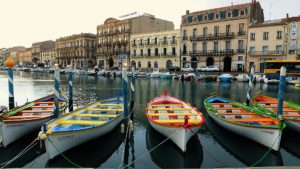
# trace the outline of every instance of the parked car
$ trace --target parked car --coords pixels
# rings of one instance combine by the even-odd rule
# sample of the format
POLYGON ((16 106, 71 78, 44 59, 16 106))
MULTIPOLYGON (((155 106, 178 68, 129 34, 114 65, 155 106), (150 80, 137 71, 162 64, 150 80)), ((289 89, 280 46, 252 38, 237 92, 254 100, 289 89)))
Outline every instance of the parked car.
POLYGON ((167 69, 170 71, 180 71, 180 67, 176 66, 171 66, 167 69))
POLYGON ((209 66, 205 67, 197 68, 197 71, 219 71, 219 68, 215 66, 209 66))

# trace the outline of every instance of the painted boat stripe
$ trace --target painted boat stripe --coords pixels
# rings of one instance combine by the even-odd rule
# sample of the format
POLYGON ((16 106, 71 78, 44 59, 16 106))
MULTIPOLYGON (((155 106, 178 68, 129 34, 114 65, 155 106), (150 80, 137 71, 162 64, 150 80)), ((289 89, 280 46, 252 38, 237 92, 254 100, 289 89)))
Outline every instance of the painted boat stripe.
POLYGON ((94 111, 101 111, 105 112, 110 111, 116 111, 121 112, 124 110, 122 109, 108 109, 94 108, 87 108, 83 110, 94 111))
POLYGON ((148 115, 153 116, 186 116, 184 115, 189 116, 199 116, 197 115, 201 116, 199 114, 193 113, 147 113, 148 115))
POLYGON ((96 121, 80 120, 58 120, 54 123, 59 124, 70 124, 85 125, 99 125, 104 123, 107 121, 96 121))
POLYGON ((148 110, 153 111, 166 110, 192 110, 192 108, 151 108, 148 110))
POLYGON ((87 117, 113 117, 111 118, 116 117, 119 115, 115 114, 83 114, 77 113, 75 114, 71 114, 72 116, 87 117))

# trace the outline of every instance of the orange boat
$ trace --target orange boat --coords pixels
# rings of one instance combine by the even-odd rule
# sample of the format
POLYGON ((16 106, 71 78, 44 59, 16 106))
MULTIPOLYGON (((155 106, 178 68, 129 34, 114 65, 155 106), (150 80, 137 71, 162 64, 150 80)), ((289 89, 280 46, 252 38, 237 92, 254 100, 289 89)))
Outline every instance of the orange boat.
MULTIPOLYGON (((299 104, 291 103, 293 102, 284 101, 283 106, 283 112, 282 117, 284 118, 286 123, 290 128, 295 130, 296 131, 300 132, 300 106, 299 104)), ((262 95, 259 95, 252 99, 252 104, 267 114, 272 116, 275 117, 277 116, 278 100, 274 98, 262 95)))

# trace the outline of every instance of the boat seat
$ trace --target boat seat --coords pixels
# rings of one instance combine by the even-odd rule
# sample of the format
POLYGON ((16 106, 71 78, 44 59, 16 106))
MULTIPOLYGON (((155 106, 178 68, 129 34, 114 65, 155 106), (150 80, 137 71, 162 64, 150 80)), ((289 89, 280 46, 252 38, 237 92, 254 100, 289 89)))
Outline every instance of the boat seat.
POLYGON ((146 113, 150 116, 197 116, 200 114, 192 113, 146 113))
MULTIPOLYGON (((52 102, 33 102, 36 104, 54 104, 54 101, 50 101, 52 102)), ((62 104, 66 102, 60 101, 59 104, 62 104)))
POLYGON ((58 120, 54 122, 57 124, 66 124, 81 125, 99 125, 104 123, 107 121, 96 121, 80 120, 58 120))
POLYGON ((166 110, 193 110, 190 108, 151 108, 148 110, 153 111, 166 110))
POLYGON ((102 106, 123 106, 123 104, 107 104, 103 103, 99 103, 95 105, 102 106))
POLYGON ((152 104, 149 106, 154 107, 161 107, 170 106, 179 107, 184 105, 180 103, 178 104, 152 104))
POLYGON ((113 118, 119 116, 116 114, 83 114, 77 113, 75 114, 71 114, 72 116, 87 117, 109 117, 113 118))
POLYGON ((35 118, 39 118, 50 117, 48 116, 9 116, 4 118, 8 120, 11 119, 28 119, 35 118))
POLYGON ((246 119, 226 119, 233 122, 271 122, 276 120, 269 118, 248 118, 246 119))
POLYGON ((53 105, 44 106, 40 105, 36 105, 38 106, 32 106, 32 108, 53 108, 55 106, 53 105))
POLYGON ((39 113, 48 112, 52 112, 55 110, 51 109, 53 110, 24 110, 20 112, 22 113, 39 113))
MULTIPOLYGON (((170 119, 168 120, 153 120, 156 122, 164 124, 183 124, 185 120, 183 119, 170 119)), ((189 119, 188 122, 188 124, 193 124, 200 123, 201 121, 201 119, 189 119)))
POLYGON ((246 113, 238 113, 232 112, 234 113, 217 113, 220 115, 256 115, 258 114, 248 112, 246 113))
POLYGON ((99 112, 103 111, 101 112, 115 111, 122 112, 123 110, 123 108, 119 109, 108 109, 94 108, 87 108, 84 110, 93 111, 101 111, 99 112))
POLYGON ((283 117, 298 117, 296 118, 300 117, 300 114, 283 114, 283 117))
POLYGON ((229 107, 224 107, 222 108, 214 108, 217 110, 241 110, 241 108, 237 108, 229 107))

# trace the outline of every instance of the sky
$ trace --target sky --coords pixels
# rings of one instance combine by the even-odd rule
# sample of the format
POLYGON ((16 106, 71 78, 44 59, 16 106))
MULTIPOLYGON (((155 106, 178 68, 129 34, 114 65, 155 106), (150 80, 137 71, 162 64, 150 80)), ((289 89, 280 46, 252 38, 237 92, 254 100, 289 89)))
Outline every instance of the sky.
MULTIPOLYGON (((96 34, 96 26, 102 24, 107 18, 112 17, 119 19, 119 16, 134 12, 138 12, 138 14, 149 13, 155 15, 155 17, 168 20, 174 22, 175 30, 180 27, 181 16, 184 15, 186 10, 190 10, 190 12, 231 5, 231 3, 236 4, 251 2, 251 0, 104 0, 19 0, 0 0, 0 48, 6 47, 21 46, 30 47, 33 43, 48 40, 54 40, 60 37, 74 34, 78 34, 82 32, 87 33, 92 33, 96 34)), ((299 16, 300 12, 299 8, 300 4, 300 0, 256 0, 261 3, 265 14, 265 20, 284 18, 288 12, 290 16, 299 16)))

